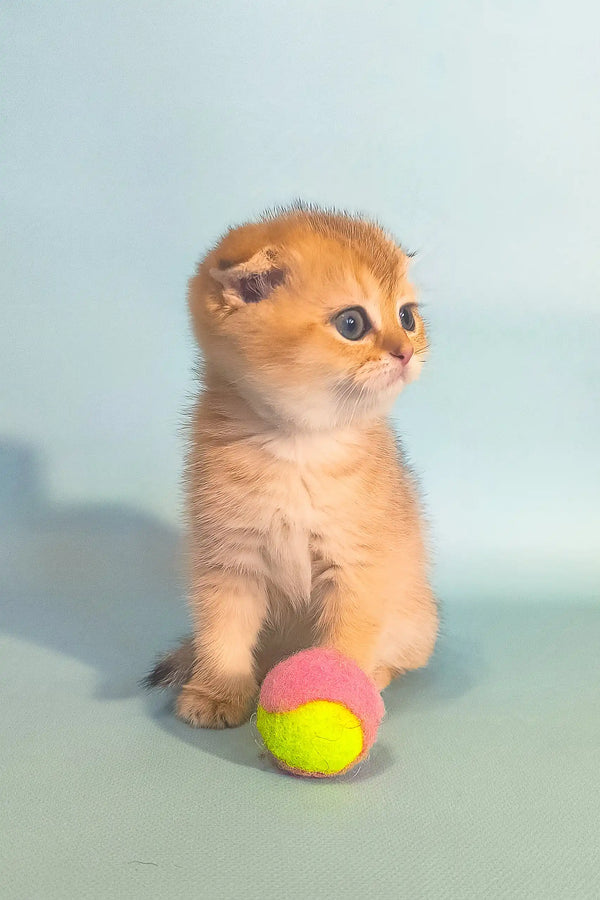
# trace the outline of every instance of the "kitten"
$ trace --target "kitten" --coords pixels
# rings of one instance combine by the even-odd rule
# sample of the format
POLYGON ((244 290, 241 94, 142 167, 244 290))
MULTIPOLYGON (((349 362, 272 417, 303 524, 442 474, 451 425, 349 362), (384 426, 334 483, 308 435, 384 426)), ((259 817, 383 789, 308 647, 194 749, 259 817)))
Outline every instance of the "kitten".
POLYGON ((437 635, 437 608, 428 580, 420 511, 414 485, 401 459, 386 415, 403 386, 417 378, 427 352, 426 331, 407 275, 408 255, 375 224, 351 216, 298 206, 229 231, 201 263, 188 291, 193 329, 203 354, 204 382, 194 410, 186 476, 189 564, 189 596, 195 635, 159 663, 146 681, 149 686, 180 686, 176 713, 191 725, 217 728, 238 725, 250 717, 264 671, 280 657, 310 644, 331 645, 354 659, 382 690, 395 675, 427 664, 437 635))

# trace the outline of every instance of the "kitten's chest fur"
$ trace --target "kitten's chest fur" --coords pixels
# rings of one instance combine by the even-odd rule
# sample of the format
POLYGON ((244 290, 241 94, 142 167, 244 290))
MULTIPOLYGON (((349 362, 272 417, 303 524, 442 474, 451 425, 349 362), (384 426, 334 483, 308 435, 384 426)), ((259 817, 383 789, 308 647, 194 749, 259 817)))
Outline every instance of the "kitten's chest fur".
POLYGON ((275 602, 287 601, 296 607, 317 598, 319 585, 325 585, 335 568, 369 564, 377 545, 388 539, 396 504, 387 501, 397 490, 393 444, 386 426, 382 422, 364 430, 335 431, 301 436, 285 436, 274 431, 269 434, 239 435, 232 429, 226 440, 221 440, 222 429, 201 427, 189 461, 191 533, 194 541, 194 556, 206 566, 227 569, 253 576, 266 584, 275 602))
POLYGON ((312 532, 305 519, 301 515, 297 518, 279 510, 274 511, 263 549, 268 580, 276 589, 293 601, 307 602, 311 596, 313 559, 315 555, 315 549, 311 543, 312 532))
POLYGON ((348 511, 357 486, 348 483, 348 467, 352 460, 352 449, 338 437, 329 436, 318 439, 275 440, 263 449, 265 456, 264 489, 259 498, 265 531, 263 548, 267 577, 274 587, 294 603, 310 601, 315 580, 340 555, 341 534, 348 526, 348 511))

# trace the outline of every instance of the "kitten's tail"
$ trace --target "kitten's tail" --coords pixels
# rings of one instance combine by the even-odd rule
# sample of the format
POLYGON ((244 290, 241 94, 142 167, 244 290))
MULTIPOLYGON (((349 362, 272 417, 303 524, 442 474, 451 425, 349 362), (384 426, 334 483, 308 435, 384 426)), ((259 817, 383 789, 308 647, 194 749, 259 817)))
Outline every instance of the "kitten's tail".
POLYGON ((183 686, 192 676, 195 657, 193 641, 191 636, 182 641, 178 647, 158 660, 151 672, 143 680, 141 685, 147 689, 177 687, 183 686))

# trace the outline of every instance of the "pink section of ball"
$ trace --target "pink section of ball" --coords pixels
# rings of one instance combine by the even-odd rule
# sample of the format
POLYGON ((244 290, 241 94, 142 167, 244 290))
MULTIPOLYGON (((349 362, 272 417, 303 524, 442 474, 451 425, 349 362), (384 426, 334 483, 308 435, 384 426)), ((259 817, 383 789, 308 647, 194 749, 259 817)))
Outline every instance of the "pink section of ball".
POLYGON ((268 673, 263 683, 260 696, 260 705, 269 712, 288 712, 310 701, 323 700, 342 703, 361 720, 363 727, 363 752, 367 752, 375 740, 378 728, 385 711, 383 701, 374 683, 355 662, 331 648, 312 648, 300 652, 282 661, 268 673))

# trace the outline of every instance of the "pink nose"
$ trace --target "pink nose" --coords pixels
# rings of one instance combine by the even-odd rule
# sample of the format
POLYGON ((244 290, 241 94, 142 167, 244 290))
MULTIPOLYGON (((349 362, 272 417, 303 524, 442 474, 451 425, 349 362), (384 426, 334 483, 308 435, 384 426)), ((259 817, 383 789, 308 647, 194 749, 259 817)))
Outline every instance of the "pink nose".
POLYGON ((406 366, 410 360, 412 356, 414 351, 412 346, 408 344, 404 344, 399 347, 391 351, 391 355, 397 358, 401 361, 403 366, 406 366))

